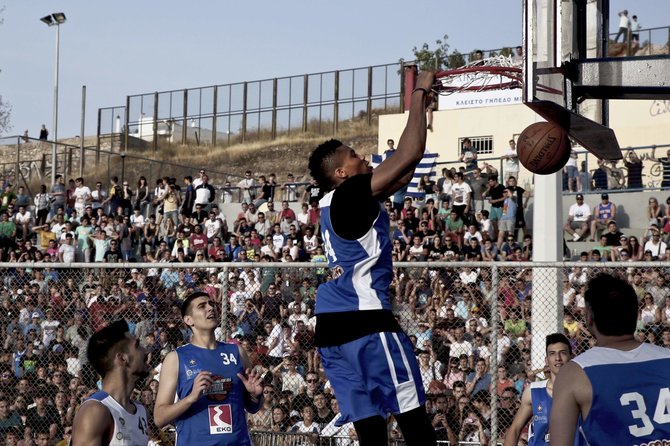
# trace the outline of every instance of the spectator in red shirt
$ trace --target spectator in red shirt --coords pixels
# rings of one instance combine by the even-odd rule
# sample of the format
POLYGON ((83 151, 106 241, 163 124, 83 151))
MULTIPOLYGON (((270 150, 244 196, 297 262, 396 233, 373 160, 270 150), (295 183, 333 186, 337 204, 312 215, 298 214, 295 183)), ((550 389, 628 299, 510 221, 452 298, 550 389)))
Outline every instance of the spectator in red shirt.
POLYGON ((309 215, 309 222, 308 224, 314 227, 317 232, 318 230, 319 221, 320 215, 320 210, 318 206, 318 202, 314 201, 313 200, 310 204, 309 215))
POLYGON ((203 234, 201 225, 197 224, 193 227, 195 232, 189 237, 189 246, 190 250, 194 253, 199 250, 203 251, 203 252, 207 250, 208 240, 205 234, 203 234))
POLYGON ((280 220, 287 217, 287 216, 291 216, 291 217, 294 221, 296 218, 295 212, 289 207, 289 202, 287 201, 282 201, 282 210, 280 211, 278 216, 279 220, 280 220))

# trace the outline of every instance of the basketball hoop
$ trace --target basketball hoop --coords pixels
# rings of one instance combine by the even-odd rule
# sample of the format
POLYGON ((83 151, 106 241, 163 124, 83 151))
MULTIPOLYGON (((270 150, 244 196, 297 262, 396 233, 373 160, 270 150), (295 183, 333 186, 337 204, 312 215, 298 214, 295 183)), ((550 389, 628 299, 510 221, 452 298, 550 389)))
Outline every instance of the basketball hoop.
MULTIPOLYGON (((493 90, 512 89, 521 88, 523 84, 522 68, 509 57, 498 56, 476 61, 459 68, 437 72, 435 76, 436 81, 433 87, 434 91, 442 95, 448 95, 460 92, 479 92, 493 90)), ((548 93, 562 95, 562 91, 543 85, 538 85, 536 90, 548 93)))

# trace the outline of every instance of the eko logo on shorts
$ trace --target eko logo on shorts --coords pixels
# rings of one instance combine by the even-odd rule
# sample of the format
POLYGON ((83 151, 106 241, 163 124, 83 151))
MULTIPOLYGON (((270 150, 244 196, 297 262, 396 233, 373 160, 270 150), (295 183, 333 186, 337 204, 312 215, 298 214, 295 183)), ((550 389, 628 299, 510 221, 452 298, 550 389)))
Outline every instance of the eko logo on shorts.
POLYGON ((224 405, 212 405, 208 406, 210 434, 229 434, 233 432, 232 418, 231 411, 231 407, 228 403, 224 405))

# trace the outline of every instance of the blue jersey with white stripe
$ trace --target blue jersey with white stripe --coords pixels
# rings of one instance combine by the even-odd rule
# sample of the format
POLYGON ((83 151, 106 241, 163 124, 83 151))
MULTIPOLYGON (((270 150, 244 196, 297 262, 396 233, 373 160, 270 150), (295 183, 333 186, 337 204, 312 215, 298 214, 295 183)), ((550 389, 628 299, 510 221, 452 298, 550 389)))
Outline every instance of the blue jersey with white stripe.
POLYGON ((589 446, 602 445, 636 445, 653 444, 657 441, 670 441, 670 350, 646 343, 630 351, 599 347, 595 347, 573 359, 584 371, 592 386, 592 406, 580 429, 589 446))
MULTIPOLYGON (((553 399, 547 390, 548 379, 543 381, 534 382, 530 384, 532 412, 533 416, 529 427, 528 442, 529 446, 550 446, 549 429, 549 425, 553 399)), ((579 432, 576 432, 575 438, 573 444, 575 446, 582 444, 579 432)))
POLYGON ((530 386, 532 411, 533 416, 531 424, 529 428, 528 441, 529 446, 549 446, 549 425, 552 403, 552 399, 547 390, 547 386, 548 380, 543 381, 533 382, 530 386))
POLYGON ((321 217, 320 217, 322 237, 329 265, 341 272, 340 276, 319 286, 315 311, 317 315, 323 313, 369 310, 391 310, 389 295, 389 287, 393 277, 392 264, 392 245, 389 233, 389 218, 380 203, 376 202, 379 207, 379 214, 368 231, 356 240, 348 240, 341 237, 334 231, 330 213, 330 205, 335 191, 331 191, 320 200, 321 217))
POLYGON ((251 442, 247 428, 245 409, 245 388, 236 373, 244 373, 244 368, 237 345, 219 342, 216 349, 211 350, 187 344, 176 349, 179 362, 177 389, 177 396, 179 400, 186 398, 192 390, 195 378, 201 370, 213 373, 213 382, 202 397, 185 412, 175 420, 177 435, 176 446, 195 445, 199 446, 230 445, 250 446, 251 442))

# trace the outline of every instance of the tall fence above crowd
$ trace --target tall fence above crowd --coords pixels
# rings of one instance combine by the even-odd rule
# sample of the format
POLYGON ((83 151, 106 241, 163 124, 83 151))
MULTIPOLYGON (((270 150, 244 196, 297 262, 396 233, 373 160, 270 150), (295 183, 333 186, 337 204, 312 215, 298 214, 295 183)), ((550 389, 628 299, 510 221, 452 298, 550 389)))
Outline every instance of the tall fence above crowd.
MULTIPOLYGON (((326 135, 337 134, 344 123, 359 119, 369 126, 378 114, 403 112, 404 66, 415 62, 400 61, 394 63, 260 80, 148 93, 127 96, 125 105, 98 109, 98 142, 113 144, 123 134, 124 144, 129 145, 132 138, 148 141, 156 151, 161 141, 179 144, 214 145, 225 146, 235 143, 274 139, 277 135, 308 132, 326 135)), ((481 51, 485 57, 492 57, 503 52, 511 54, 511 47, 481 51)), ((459 54, 457 60, 465 63, 474 56, 474 51, 469 54, 459 54)))
MULTIPOLYGON (((207 292, 221 312, 217 339, 241 343, 250 353, 252 364, 263 374, 267 401, 261 413, 247 419, 257 444, 308 444, 353 445, 351 426, 328 427, 337 408, 331 401, 332 392, 313 344, 314 308, 318 284, 330 279, 330 271, 320 263, 120 263, 64 264, 59 263, 7 263, 0 266, 0 318, 5 341, 1 375, 4 393, 12 410, 32 421, 24 426, 34 432, 52 431, 52 440, 64 437, 71 428, 72 416, 81 402, 97 386, 86 364, 86 342, 91 332, 116 319, 125 318, 143 346, 148 349, 152 375, 137 390, 137 397, 152 412, 159 363, 169 351, 188 341, 189 334, 180 317, 180 303, 194 287, 207 292), (36 424, 28 406, 40 398, 60 414, 50 427, 36 424), (309 404, 318 415, 316 434, 298 434, 292 428, 309 404)), ((629 281, 640 299, 637 339, 670 347, 670 263, 634 263, 573 262, 565 263, 408 262, 396 264, 390 291, 397 319, 414 344, 419 363, 423 387, 429 396, 427 408, 439 437, 443 441, 492 444, 502 440, 520 403, 520 395, 531 382, 545 378, 545 334, 564 331, 576 355, 594 345, 584 319, 586 281, 604 271, 629 281)), ((388 432, 395 445, 403 445, 396 425, 391 421, 388 432)), ((170 430, 161 431, 151 424, 151 434, 154 439, 171 437, 170 430)))

